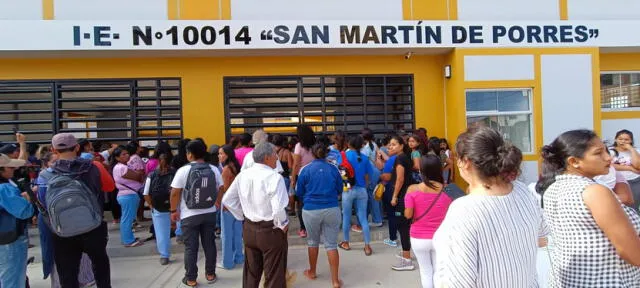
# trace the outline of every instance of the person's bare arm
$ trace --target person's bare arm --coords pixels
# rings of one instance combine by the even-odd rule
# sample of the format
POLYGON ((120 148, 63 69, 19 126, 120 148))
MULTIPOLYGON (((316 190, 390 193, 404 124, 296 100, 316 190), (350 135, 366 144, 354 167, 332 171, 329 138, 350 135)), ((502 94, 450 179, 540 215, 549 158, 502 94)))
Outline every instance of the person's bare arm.
POLYGON ((181 194, 183 189, 179 188, 173 188, 171 189, 170 200, 170 211, 176 211, 171 216, 171 220, 176 223, 178 219, 179 221, 179 213, 177 213, 177 212, 181 197, 181 194))
POLYGON ((419 171, 420 169, 420 158, 413 158, 412 161, 413 161, 413 165, 412 169, 415 171, 419 171))
POLYGON ((380 175, 380 179, 383 181, 390 181, 391 179, 391 173, 384 173, 380 175))
POLYGON ((632 193, 630 187, 627 183, 621 182, 617 182, 613 190, 616 194, 622 203, 628 206, 633 206, 634 202, 633 194, 632 193))
POLYGON ((151 210, 153 209, 153 207, 151 197, 150 195, 144 195, 144 199, 145 201, 148 205, 151 210))
POLYGON ((28 160, 28 154, 26 141, 26 137, 24 134, 20 133, 16 133, 16 138, 18 145, 19 143, 20 151, 18 159, 25 160, 25 161, 28 160))
POLYGON ((611 242, 622 259, 635 266, 640 266, 640 238, 623 209, 609 189, 604 186, 595 184, 588 186, 583 194, 584 203, 591 212, 595 221, 600 228, 611 242))
POLYGON ((293 167, 292 171, 293 171, 292 175, 291 182, 292 187, 296 187, 297 176, 298 176, 301 164, 301 155, 294 154, 293 157, 293 167))

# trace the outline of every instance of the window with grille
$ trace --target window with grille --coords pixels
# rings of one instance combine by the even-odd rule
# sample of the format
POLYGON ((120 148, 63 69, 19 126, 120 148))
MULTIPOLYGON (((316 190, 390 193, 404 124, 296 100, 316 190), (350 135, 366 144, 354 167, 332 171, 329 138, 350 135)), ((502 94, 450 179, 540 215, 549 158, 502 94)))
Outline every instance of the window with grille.
POLYGON ((107 141, 115 143, 124 143, 131 140, 138 141, 144 146, 152 146, 159 140, 176 141, 182 137, 181 118, 181 88, 179 79, 126 79, 98 80, 52 80, 23 82, 19 81, 0 81, 0 136, 0 141, 14 142, 13 128, 27 135, 28 141, 32 143, 49 143, 53 134, 63 132, 73 133, 76 137, 107 141))
POLYGON ((415 125, 413 105, 413 75, 368 75, 366 76, 295 76, 273 77, 228 77, 224 78, 225 88, 225 100, 227 123, 227 135, 235 135, 243 133, 250 133, 261 128, 270 133, 279 133, 287 135, 295 134, 297 125, 302 124, 308 125, 318 134, 324 133, 331 134, 336 131, 341 130, 350 133, 358 133, 366 126, 379 136, 388 132, 412 131, 415 125))
POLYGON ((466 91, 466 105, 467 127, 485 126, 497 129, 503 136, 505 140, 509 140, 524 153, 529 153, 533 152, 533 138, 531 89, 502 89, 498 90, 470 90, 466 91))
POLYGON ((630 72, 607 72, 600 75, 601 85, 601 109, 620 109, 640 107, 640 72, 636 73, 630 72))

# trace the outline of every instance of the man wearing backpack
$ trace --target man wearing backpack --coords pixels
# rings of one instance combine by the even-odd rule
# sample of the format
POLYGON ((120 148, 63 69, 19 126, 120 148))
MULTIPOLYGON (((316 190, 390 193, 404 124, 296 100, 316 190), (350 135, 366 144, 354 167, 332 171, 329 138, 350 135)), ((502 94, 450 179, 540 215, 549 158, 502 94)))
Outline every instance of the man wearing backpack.
POLYGON ((209 284, 214 283, 217 279, 215 271, 217 254, 215 240, 215 232, 216 228, 215 213, 217 209, 215 203, 219 189, 223 186, 222 178, 217 168, 205 162, 204 158, 207 153, 207 147, 200 141, 195 140, 189 142, 186 147, 188 159, 190 163, 178 169, 171 184, 172 188, 170 206, 171 218, 173 222, 181 221, 181 226, 185 247, 184 257, 186 274, 181 283, 194 288, 197 284, 196 280, 198 276, 197 260, 199 245, 198 238, 201 239, 206 260, 205 271, 206 279, 209 284))
POLYGON ((54 163, 52 172, 48 176, 48 185, 46 197, 46 221, 53 232, 54 256, 62 288, 77 288, 79 284, 77 280, 82 253, 86 253, 93 264, 93 270, 98 288, 107 288, 111 287, 109 258, 106 251, 108 236, 107 226, 102 217, 103 213, 104 192, 110 192, 108 188, 113 187, 113 183, 103 183, 109 178, 100 176, 107 171, 100 168, 90 160, 82 159, 77 156, 80 148, 75 137, 69 133, 59 133, 52 138, 52 149, 58 156, 58 160, 54 163))
POLYGON ((13 159, 4 154, 0 154, 0 286, 4 288, 21 288, 25 287, 27 259, 28 238, 26 232, 26 227, 28 220, 34 215, 34 209, 30 202, 30 198, 26 192, 21 192, 15 183, 11 180, 16 169, 25 165, 25 161, 13 159))

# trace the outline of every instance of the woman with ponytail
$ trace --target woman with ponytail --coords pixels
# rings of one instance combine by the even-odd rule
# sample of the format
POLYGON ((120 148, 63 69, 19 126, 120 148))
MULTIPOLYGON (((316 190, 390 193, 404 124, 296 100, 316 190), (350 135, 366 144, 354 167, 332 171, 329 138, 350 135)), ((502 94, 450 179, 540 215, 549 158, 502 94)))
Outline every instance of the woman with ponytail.
POLYGON ((469 195, 459 198, 452 203, 443 222, 435 234, 433 242, 435 247, 437 258, 435 277, 435 287, 538 287, 536 268, 539 239, 544 239, 548 233, 541 211, 534 196, 523 183, 513 180, 517 177, 522 160, 522 153, 517 147, 506 141, 498 131, 487 127, 471 128, 459 136, 455 146, 456 152, 459 156, 457 162, 461 177, 469 184, 469 195))
POLYGON ((562 134, 551 143, 542 148, 543 166, 542 177, 537 186, 537 191, 543 194, 544 213, 549 225, 555 246, 552 256, 552 287, 638 287, 640 278, 640 217, 632 208, 624 206, 609 188, 595 182, 594 177, 608 173, 612 158, 609 154, 606 147, 594 132, 589 130, 572 130, 562 134))

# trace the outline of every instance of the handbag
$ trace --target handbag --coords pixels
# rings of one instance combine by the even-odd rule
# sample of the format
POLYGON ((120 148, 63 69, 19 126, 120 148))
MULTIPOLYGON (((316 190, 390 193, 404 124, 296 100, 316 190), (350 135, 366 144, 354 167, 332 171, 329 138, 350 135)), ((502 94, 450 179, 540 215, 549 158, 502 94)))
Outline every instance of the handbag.
POLYGON ((139 198, 144 200, 144 193, 145 185, 143 185, 138 189, 137 190, 132 188, 126 184, 118 183, 124 186, 130 190, 136 192, 136 193, 139 197, 139 198))
POLYGON ((412 223, 414 223, 418 221, 428 214, 431 209, 432 209, 439 199, 442 194, 443 194, 444 188, 440 191, 434 200, 430 205, 425 211, 425 212, 420 215, 421 216, 415 217, 413 218, 412 223))
POLYGON ((385 185, 381 183, 378 183, 373 190, 374 198, 377 201, 381 201, 382 198, 385 191, 385 185))

